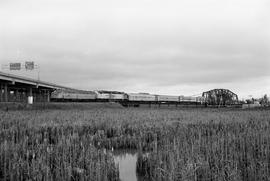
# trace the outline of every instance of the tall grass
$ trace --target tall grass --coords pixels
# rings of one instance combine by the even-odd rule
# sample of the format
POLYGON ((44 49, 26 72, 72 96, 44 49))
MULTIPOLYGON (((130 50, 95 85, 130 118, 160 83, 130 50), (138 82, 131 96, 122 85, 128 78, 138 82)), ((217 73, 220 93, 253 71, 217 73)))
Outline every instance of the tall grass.
POLYGON ((230 110, 208 109, 150 109, 94 108, 81 110, 24 110, 18 111, 0 112, 0 180, 115 180, 119 180, 119 170, 115 164, 110 149, 135 149, 139 151, 139 155, 137 163, 137 173, 152 180, 267 180, 270 176, 270 110, 230 110))
POLYGON ((139 154, 137 165, 137 171, 142 175, 157 181, 178 180, 193 180, 197 181, 214 180, 229 180, 240 181, 269 180, 270 176, 270 119, 263 114, 254 119, 251 116, 249 120, 240 120, 236 122, 229 121, 225 122, 221 121, 217 122, 211 121, 202 123, 202 122, 186 124, 179 124, 172 128, 164 128, 171 131, 156 142, 158 146, 154 151, 147 155, 139 154))

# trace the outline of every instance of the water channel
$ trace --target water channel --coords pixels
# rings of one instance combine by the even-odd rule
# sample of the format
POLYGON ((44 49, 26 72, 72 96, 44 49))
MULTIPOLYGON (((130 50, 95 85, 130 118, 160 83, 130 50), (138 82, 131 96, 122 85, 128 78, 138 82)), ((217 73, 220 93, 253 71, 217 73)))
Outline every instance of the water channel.
POLYGON ((137 175, 136 172, 136 164, 138 156, 138 154, 136 151, 116 150, 118 151, 114 151, 114 159, 115 163, 119 166, 120 177, 121 181, 149 181, 149 179, 144 178, 137 175))

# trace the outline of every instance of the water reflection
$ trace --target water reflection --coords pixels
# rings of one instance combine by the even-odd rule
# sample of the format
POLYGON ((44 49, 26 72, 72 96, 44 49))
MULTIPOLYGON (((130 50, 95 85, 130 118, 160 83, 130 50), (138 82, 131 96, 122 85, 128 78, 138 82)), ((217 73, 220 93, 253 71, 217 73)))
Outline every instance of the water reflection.
POLYGON ((136 174, 136 164, 138 156, 137 152, 136 151, 124 150, 117 150, 115 151, 114 152, 114 160, 117 165, 118 163, 119 168, 120 176, 121 181, 148 181, 150 180, 141 177, 136 174))

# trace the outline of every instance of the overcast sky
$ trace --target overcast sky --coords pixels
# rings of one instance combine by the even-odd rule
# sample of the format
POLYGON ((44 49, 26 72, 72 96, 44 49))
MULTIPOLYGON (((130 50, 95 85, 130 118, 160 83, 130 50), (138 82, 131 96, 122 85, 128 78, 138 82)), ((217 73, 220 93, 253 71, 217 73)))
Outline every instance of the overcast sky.
MULTIPOLYGON (((0 0, 0 60, 2 65, 13 62, 35 61, 40 67, 40 79, 79 89, 95 90, 100 89, 125 91, 130 92, 147 92, 159 94, 186 95, 195 95, 214 88, 228 88, 242 97, 254 96, 259 97, 266 93, 270 94, 270 0, 131 0, 0 0)), ((28 73, 22 72, 23 75, 37 77, 37 72, 28 73)))

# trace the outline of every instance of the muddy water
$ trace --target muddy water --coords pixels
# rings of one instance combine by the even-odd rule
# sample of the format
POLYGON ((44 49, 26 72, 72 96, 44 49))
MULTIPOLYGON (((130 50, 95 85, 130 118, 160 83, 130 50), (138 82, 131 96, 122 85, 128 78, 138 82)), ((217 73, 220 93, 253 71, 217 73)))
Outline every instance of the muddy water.
POLYGON ((120 176, 121 181, 148 181, 147 179, 137 176, 136 171, 137 154, 137 152, 133 151, 115 151, 114 154, 114 160, 117 165, 118 163, 119 168, 120 176))

